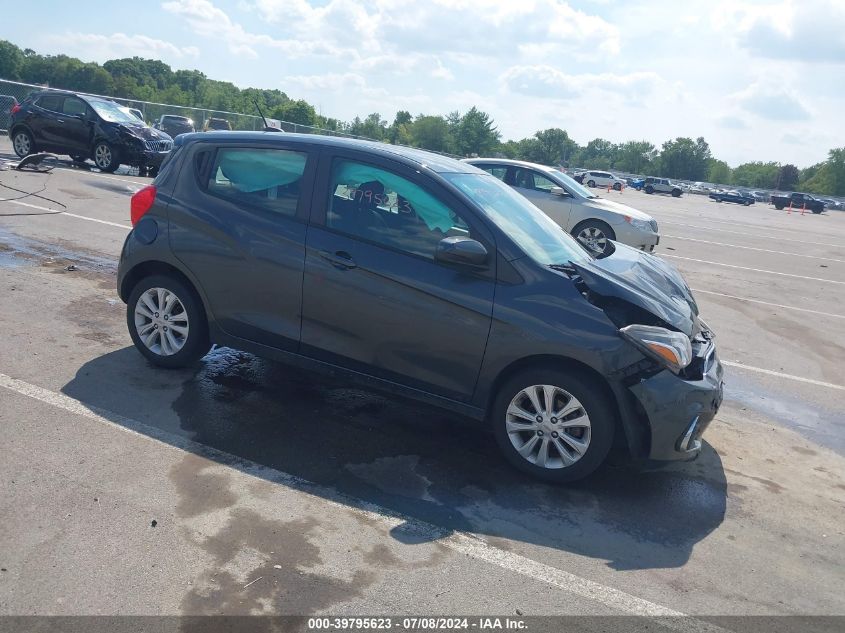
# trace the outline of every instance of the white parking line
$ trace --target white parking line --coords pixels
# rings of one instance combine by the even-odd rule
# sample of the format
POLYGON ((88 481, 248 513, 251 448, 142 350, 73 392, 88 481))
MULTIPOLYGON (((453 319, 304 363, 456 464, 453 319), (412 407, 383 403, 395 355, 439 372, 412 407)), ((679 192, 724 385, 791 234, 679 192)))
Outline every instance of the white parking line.
POLYGON ((800 257, 820 260, 841 263, 845 263, 845 260, 788 252, 760 248, 747 246, 723 243, 694 238, 669 235, 663 235, 663 237, 681 240, 697 242, 707 244, 762 252, 787 255, 793 257, 800 257))
POLYGON ((824 312, 803 308, 774 303, 753 299, 735 296, 728 294, 705 290, 697 288, 690 288, 696 293, 701 293, 724 297, 746 302, 756 303, 769 306, 793 310, 815 314, 835 318, 845 319, 845 315, 836 314, 824 312))
POLYGON ((30 208, 47 212, 53 212, 52 215, 61 216, 66 216, 115 227, 129 231, 131 227, 127 225, 99 219, 59 210, 40 206, 15 200, 10 200, 5 202, 7 202, 28 208, 30 208))
MULTIPOLYGON (((755 233, 750 233, 712 227, 691 224, 666 220, 660 220, 660 224, 666 224, 691 228, 702 229, 706 231, 715 231, 763 239, 776 240, 782 242, 787 241, 790 243, 823 246, 835 248, 845 248, 845 244, 838 244, 824 243, 795 239, 792 235, 788 236, 783 236, 763 235, 755 233)), ((770 229, 777 229, 777 227, 767 227, 770 229)), ((781 229, 784 230, 792 230, 790 229, 781 229)))
POLYGON ((724 267, 762 273, 789 277, 807 280, 831 283, 841 285, 845 285, 845 281, 832 280, 828 279, 811 277, 760 269, 722 263, 685 257, 663 253, 659 253, 661 257, 665 257, 724 267))
MULTIPOLYGON (((167 450, 185 450, 208 457, 224 464, 238 464, 238 469, 249 475, 290 487, 339 509, 353 512, 372 522, 377 522, 388 530, 404 524, 412 531, 445 546, 459 554, 476 559, 604 605, 627 614, 679 618, 685 614, 509 551, 499 548, 472 534, 457 531, 449 532, 437 526, 362 500, 350 497, 300 478, 195 442, 186 438, 106 410, 90 407, 75 399, 0 373, 0 387, 44 403, 72 414, 79 415, 160 445, 167 450)), ((691 618, 685 617, 674 626, 669 621, 660 624, 685 631, 725 631, 719 627, 691 618)))
POLYGON ((845 386, 830 383, 770 370, 747 365, 736 361, 730 361, 722 360, 722 364, 726 366, 738 368, 753 372, 760 373, 790 380, 806 383, 831 389, 845 391, 845 386))

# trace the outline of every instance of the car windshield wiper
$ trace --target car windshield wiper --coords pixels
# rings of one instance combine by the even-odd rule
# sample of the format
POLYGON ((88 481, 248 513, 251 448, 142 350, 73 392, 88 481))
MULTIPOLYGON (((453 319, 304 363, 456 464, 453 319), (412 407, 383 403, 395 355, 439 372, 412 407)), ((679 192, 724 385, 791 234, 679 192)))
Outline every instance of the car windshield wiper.
POLYGON ((549 264, 548 267, 553 270, 563 272, 569 275, 574 275, 578 273, 574 266, 569 262, 565 264, 549 264))

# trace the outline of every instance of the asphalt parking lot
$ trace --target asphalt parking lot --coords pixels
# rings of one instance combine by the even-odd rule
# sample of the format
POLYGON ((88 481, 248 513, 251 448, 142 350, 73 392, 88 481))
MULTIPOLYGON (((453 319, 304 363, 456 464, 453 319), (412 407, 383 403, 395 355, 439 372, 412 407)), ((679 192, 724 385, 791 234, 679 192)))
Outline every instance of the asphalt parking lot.
MULTIPOLYGON (((106 175, 72 167, 69 162, 49 175, 0 171, 0 182, 62 203, 32 197, 0 203, 0 469, 3 528, 0 532, 0 614, 366 614, 845 615, 845 362, 845 213, 791 214, 763 204, 744 208, 690 195, 677 199, 628 190, 601 194, 653 214, 664 235, 655 253, 679 267, 693 289, 705 320, 714 328, 727 372, 726 401, 707 433, 699 460, 645 473, 609 466, 578 486, 555 487, 533 481, 506 467, 491 438, 461 417, 311 376, 229 349, 215 349, 195 370, 154 370, 132 347, 114 285, 118 253, 129 226, 129 196, 150 180, 125 173, 106 175)), ((13 159, 7 138, 0 141, 0 162, 13 159)), ((0 200, 22 195, 0 188, 0 200)))

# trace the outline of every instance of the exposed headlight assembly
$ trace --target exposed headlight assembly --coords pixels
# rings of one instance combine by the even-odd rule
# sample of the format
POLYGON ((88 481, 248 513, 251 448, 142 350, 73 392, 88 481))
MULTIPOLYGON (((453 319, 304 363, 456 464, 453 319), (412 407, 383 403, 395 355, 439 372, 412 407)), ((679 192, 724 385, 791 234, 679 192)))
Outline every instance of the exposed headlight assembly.
POLYGON ((620 331, 625 338, 629 340, 646 354, 660 363, 674 373, 677 374, 692 361, 692 351, 690 339, 685 334, 660 327, 635 324, 624 327, 620 331))

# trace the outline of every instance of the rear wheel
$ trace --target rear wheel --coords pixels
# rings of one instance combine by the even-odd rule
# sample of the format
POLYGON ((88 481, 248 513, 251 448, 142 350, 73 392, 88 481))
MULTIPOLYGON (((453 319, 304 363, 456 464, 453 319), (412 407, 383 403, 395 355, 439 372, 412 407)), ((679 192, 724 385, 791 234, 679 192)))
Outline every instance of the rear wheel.
POLYGON ((95 145, 93 156, 95 165, 103 172, 114 172, 120 165, 119 157, 115 148, 105 141, 101 141, 95 145))
POLYGON ((137 349, 154 364, 162 367, 173 368, 189 366, 207 353, 210 348, 207 321, 199 299, 194 291, 175 278, 162 275, 154 275, 141 280, 134 288, 127 303, 127 323, 130 335, 137 349))
POLYGON ((18 157, 23 158, 34 152, 34 142, 32 136, 26 130, 20 130, 15 132, 12 139, 13 149, 18 157))
POLYGON ((823 210, 824 209, 813 209, 811 210, 813 214, 821 214, 823 210))
POLYGON ((569 482, 583 478, 595 471, 604 461, 612 445, 615 427, 614 412, 606 394, 594 381, 572 372, 552 369, 537 368, 522 372, 506 382, 500 389, 491 412, 496 440, 506 459, 517 468, 538 478, 554 482, 569 482))
POLYGON ((595 219, 590 219, 580 222, 572 231, 572 235, 587 248, 592 252, 596 254, 602 254, 610 248, 609 240, 616 240, 615 233, 611 227, 603 221, 595 219))
POLYGON ((597 185, 596 184, 594 180, 589 180, 587 184, 588 184, 589 187, 593 188, 597 185))

